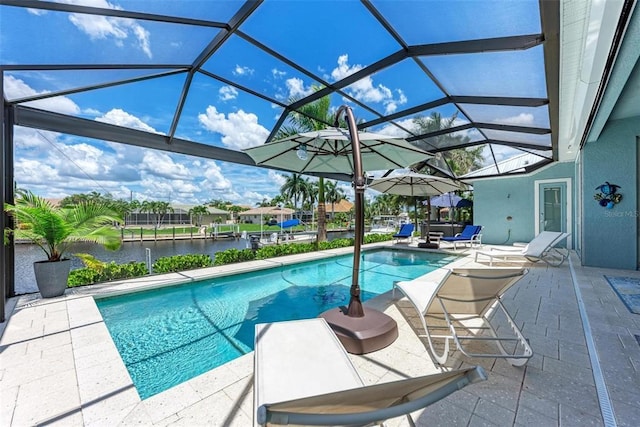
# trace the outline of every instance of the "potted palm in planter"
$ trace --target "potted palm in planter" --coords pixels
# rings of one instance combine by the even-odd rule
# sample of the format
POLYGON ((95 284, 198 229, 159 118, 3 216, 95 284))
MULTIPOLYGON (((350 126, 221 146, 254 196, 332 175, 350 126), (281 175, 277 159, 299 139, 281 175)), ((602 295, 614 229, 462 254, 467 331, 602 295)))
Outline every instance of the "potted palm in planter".
POLYGON ((121 221, 117 213, 107 204, 96 202, 87 202, 64 208, 54 206, 46 200, 30 192, 20 192, 15 204, 5 204, 4 208, 14 220, 14 229, 6 229, 4 235, 6 243, 8 234, 13 233, 15 239, 28 240, 41 248, 48 259, 33 263, 38 288, 43 298, 48 298, 62 295, 66 289, 70 266, 70 259, 66 257, 66 252, 72 243, 81 241, 98 243, 112 250, 119 248, 121 243, 120 234, 113 224, 121 221))

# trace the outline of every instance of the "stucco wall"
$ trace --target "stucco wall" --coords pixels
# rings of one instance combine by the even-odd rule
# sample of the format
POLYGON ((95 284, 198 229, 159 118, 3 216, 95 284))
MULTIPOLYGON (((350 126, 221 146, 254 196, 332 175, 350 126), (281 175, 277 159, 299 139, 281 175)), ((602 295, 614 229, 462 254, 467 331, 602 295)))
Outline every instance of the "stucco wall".
POLYGON ((640 135, 640 117, 608 122, 598 140, 586 144, 582 152, 583 164, 583 215, 582 264, 588 266, 628 269, 636 269, 638 264, 637 244, 638 240, 638 151, 636 135, 640 135), (622 187, 618 190, 623 196, 623 200, 612 209, 602 208, 593 198, 597 187, 606 181, 622 187))
MULTIPOLYGON (((530 241, 535 236, 535 180, 570 178, 573 184, 575 171, 574 163, 556 163, 546 167, 530 175, 506 178, 500 178, 477 180, 473 182, 474 194, 474 224, 483 225, 483 243, 494 244, 510 244, 517 241, 524 242, 530 241), (510 221, 506 217, 511 217, 510 221)), ((573 205, 573 197, 569 202, 573 205)))

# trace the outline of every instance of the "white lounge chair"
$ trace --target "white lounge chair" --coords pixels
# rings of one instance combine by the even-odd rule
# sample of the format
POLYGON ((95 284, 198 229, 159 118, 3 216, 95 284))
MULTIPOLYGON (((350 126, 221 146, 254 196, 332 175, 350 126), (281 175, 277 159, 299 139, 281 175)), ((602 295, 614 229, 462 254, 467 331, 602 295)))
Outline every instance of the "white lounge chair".
POLYGON ((441 281, 437 282, 419 279, 394 283, 393 294, 397 288, 404 294, 418 312, 426 335, 420 335, 427 338, 432 359, 434 363, 442 365, 447 361, 449 354, 449 344, 452 340, 460 352, 469 357, 481 357, 504 358, 514 366, 524 365, 533 354, 531 347, 501 302, 501 296, 528 272, 525 268, 458 268, 448 271, 441 281), (491 350, 473 351, 467 344, 472 342, 480 343, 491 346, 491 350), (503 315, 508 324, 498 333, 499 325, 494 325, 499 312, 503 315))
POLYGON ((254 371, 254 425, 368 425, 382 422, 387 419, 406 415, 412 424, 410 413, 425 407, 443 398, 468 384, 487 379, 481 367, 443 373, 368 386, 364 386, 346 351, 323 318, 282 322, 256 325, 254 371))
POLYGON ((478 255, 482 255, 489 258, 489 265, 492 266, 494 258, 504 261, 515 260, 527 260, 532 262, 543 261, 552 266, 559 266, 568 258, 569 250, 555 247, 568 238, 570 234, 568 233, 544 231, 539 234, 527 244, 520 248, 508 249, 492 248, 488 250, 480 250, 475 252, 475 261, 478 262, 478 255))

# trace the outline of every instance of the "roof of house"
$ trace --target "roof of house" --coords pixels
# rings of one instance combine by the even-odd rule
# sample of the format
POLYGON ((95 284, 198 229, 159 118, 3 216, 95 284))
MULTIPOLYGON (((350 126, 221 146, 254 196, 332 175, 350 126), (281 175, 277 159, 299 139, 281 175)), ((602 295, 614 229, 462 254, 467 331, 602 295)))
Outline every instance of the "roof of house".
MULTIPOLYGON (((177 214, 178 210, 179 209, 187 212, 191 209, 198 205, 186 204, 172 204, 171 206, 173 207, 177 214)), ((209 215, 226 215, 230 212, 223 210, 213 207, 207 206, 207 210, 209 215)))
POLYGON ((282 208, 275 206, 270 206, 268 207, 260 207, 241 212, 238 213, 239 216, 244 216, 265 215, 290 215, 294 213, 293 209, 286 208, 282 208))
POLYGON ((333 213, 342 212, 348 212, 354 207, 353 203, 345 199, 343 199, 338 202, 332 205, 331 203, 325 203, 326 208, 326 212, 335 212, 333 213))

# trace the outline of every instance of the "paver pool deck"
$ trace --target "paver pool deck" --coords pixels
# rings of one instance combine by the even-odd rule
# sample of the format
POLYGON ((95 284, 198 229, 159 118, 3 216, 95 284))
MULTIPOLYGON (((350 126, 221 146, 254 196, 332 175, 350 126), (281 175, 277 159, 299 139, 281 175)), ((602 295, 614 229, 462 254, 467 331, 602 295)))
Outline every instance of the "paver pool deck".
MULTIPOLYGON (((480 364, 488 371, 488 381, 472 385, 413 415, 416 425, 470 426, 499 425, 572 426, 601 425, 636 426, 640 424, 640 316, 629 311, 605 280, 604 275, 640 278, 640 272, 582 267, 574 253, 570 259, 557 269, 541 263, 526 263, 530 273, 507 293, 504 302, 530 342, 535 354, 524 367, 513 367, 501 359, 467 359, 456 352, 446 366, 455 368, 467 364, 480 364), (581 306, 587 318, 581 317, 581 306)), ((274 259, 140 279, 125 282, 71 289, 63 297, 41 300, 37 294, 10 299, 7 309, 10 316, 0 327, 0 426, 60 425, 65 426, 168 426, 251 426, 253 414, 253 352, 145 400, 140 399, 92 297, 181 281, 186 282, 236 271, 262 268, 284 260, 274 259)), ((390 291, 366 303, 384 311, 398 321, 399 337, 391 346, 370 354, 351 356, 364 381, 371 384, 438 372, 427 354, 426 345, 418 336, 416 313, 404 298, 394 299, 390 291)), ((448 266, 488 266, 473 261, 473 249, 457 250, 463 256, 448 266)), ((318 258, 319 253, 286 257, 296 261, 318 258)), ((404 417, 387 421, 388 426, 407 426, 404 417)), ((350 251, 343 249, 325 252, 327 256, 350 251)), ((439 270, 428 274, 436 278, 444 272, 439 270)))

